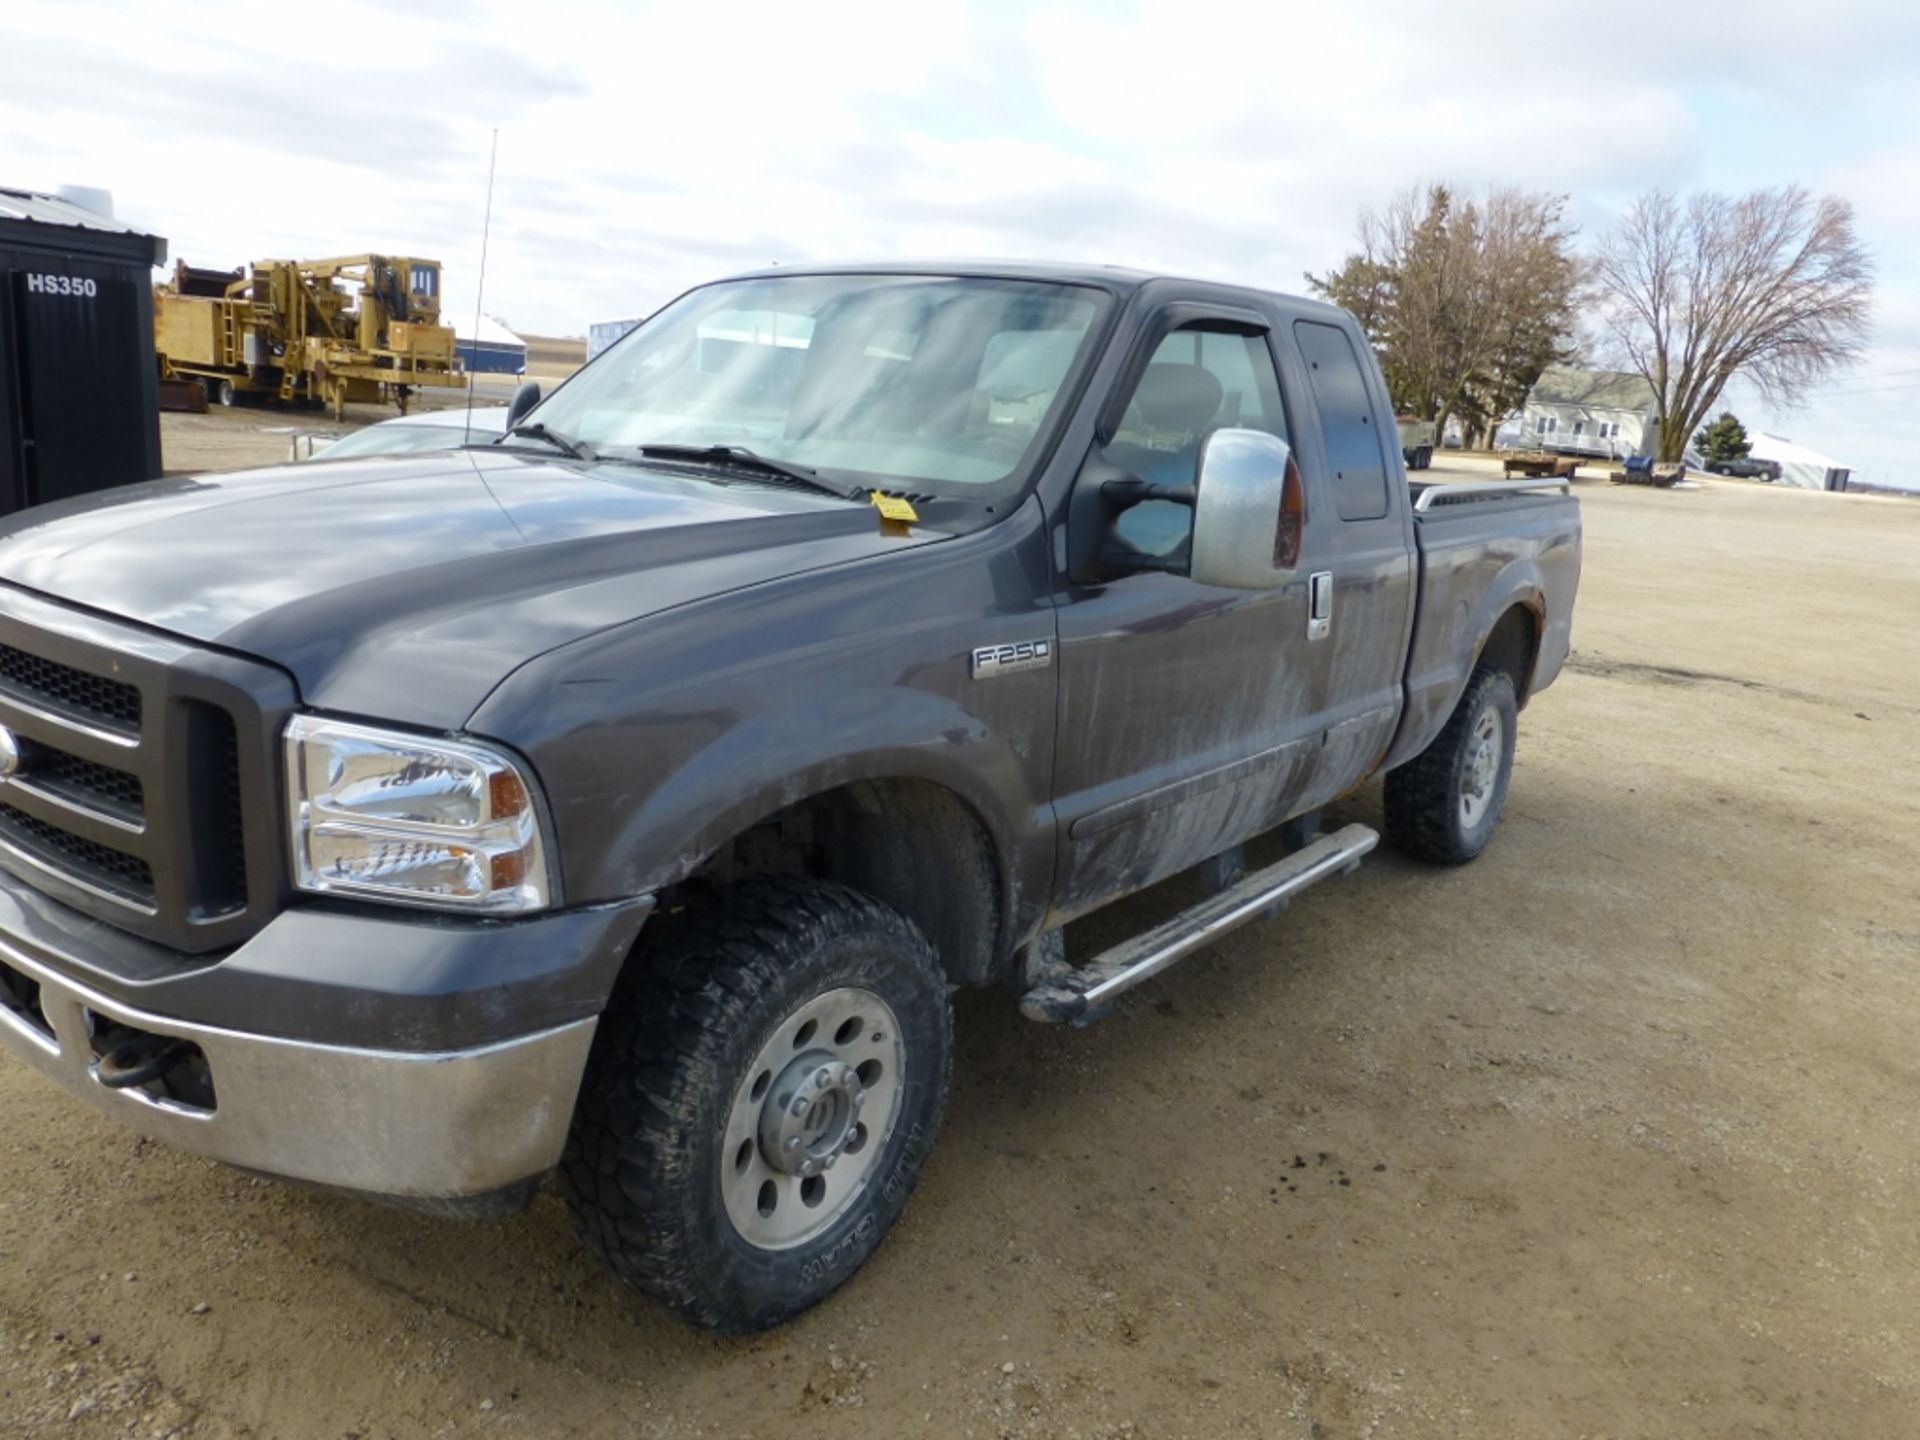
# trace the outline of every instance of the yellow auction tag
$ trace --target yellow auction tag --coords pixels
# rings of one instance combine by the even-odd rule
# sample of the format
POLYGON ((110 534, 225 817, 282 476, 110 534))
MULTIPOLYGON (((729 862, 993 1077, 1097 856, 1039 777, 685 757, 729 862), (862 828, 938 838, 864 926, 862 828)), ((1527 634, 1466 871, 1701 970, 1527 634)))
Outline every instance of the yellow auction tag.
POLYGON ((890 495, 877 491, 870 491, 870 501, 884 519, 904 523, 912 523, 918 520, 917 512, 909 501, 902 497, 890 495))

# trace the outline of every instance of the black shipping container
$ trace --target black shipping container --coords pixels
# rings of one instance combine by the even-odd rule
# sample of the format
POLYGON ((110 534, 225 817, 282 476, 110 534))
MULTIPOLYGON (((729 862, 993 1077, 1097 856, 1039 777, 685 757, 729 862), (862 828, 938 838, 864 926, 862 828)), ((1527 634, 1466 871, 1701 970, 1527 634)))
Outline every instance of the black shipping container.
POLYGON ((166 241, 128 229, 58 197, 0 188, 0 513, 156 477, 161 473, 152 306, 152 267, 165 262, 166 241))

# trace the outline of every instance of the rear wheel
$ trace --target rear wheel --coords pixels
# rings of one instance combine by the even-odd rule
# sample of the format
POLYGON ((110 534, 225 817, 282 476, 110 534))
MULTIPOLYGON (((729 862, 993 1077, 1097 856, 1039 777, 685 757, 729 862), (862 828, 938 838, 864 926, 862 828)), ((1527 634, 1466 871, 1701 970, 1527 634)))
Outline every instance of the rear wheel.
POLYGON ((934 1140, 944 1109, 950 1073, 951 1027, 945 977, 931 949, 909 920, 877 901, 835 883, 788 878, 749 880, 651 925, 599 1026, 561 1176, 578 1231, 586 1245, 622 1280, 709 1329, 750 1330, 777 1324, 824 1299, 865 1261, 900 1214, 934 1140))
POLYGON ((1443 730, 1420 756, 1387 774, 1385 785, 1386 838, 1405 854, 1435 863, 1460 864, 1476 857, 1490 841, 1503 807, 1510 779, 1516 734, 1517 708, 1512 680, 1504 671, 1483 667, 1474 672, 1466 691, 1443 730))
POLYGON ((231 379, 221 379, 215 385, 215 400, 220 406, 230 408, 235 406, 239 401, 239 392, 231 379))

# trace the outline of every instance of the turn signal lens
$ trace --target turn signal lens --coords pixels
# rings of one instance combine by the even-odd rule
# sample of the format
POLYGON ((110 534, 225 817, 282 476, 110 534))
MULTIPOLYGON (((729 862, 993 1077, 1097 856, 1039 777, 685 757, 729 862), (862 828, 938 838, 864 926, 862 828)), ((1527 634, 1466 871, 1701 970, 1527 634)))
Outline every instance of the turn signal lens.
POLYGON ((1281 503, 1274 548, 1274 567, 1280 570, 1293 570, 1298 566, 1306 522, 1306 506, 1303 480, 1296 462, 1289 453, 1284 471, 1281 503))

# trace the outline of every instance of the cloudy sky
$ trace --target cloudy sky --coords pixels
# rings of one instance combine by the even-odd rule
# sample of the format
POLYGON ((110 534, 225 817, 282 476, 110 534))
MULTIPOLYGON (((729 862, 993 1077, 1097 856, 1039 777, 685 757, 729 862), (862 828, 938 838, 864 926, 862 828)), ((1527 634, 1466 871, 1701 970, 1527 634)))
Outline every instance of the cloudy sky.
POLYGON ((1160 268, 1293 290, 1346 251, 1358 211, 1413 181, 1503 182, 1567 193, 1583 230, 1596 234, 1645 187, 1739 189, 1796 181, 1852 200, 1881 275, 1873 353, 1795 413, 1768 415, 1738 390, 1729 399, 1749 419, 1851 463, 1863 478, 1920 484, 1920 6, 1904 0, 1755 0, 1739 5, 1646 0, 1557 6, 1508 0, 1363 0, 1348 6, 1172 0, 1092 5, 976 2, 622 4, 541 0, 243 7, 9 0, 0 16, 0 183, 44 187, 73 182, 110 188, 121 216, 169 238, 173 254, 200 265, 374 249, 442 258, 452 307, 473 308, 491 137, 500 132, 485 308, 530 333, 583 333, 588 321, 644 313, 695 280, 770 261, 947 255, 1065 257, 1160 268))

